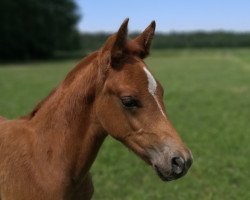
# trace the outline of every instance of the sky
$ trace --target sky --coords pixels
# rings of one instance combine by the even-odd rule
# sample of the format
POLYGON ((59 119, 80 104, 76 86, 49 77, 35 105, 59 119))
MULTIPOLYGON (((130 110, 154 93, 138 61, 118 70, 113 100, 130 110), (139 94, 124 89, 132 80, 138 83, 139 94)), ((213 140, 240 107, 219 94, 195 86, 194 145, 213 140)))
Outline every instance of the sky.
POLYGON ((126 17, 130 18, 129 27, 129 31, 140 31, 146 27, 152 20, 156 20, 157 26, 156 31, 160 32, 183 31, 191 31, 200 30, 211 31, 215 30, 246 31, 250 31, 250 0, 119 0, 75 0, 79 7, 79 12, 82 17, 78 25, 79 30, 82 32, 94 32, 98 31, 111 32, 115 32, 126 17))

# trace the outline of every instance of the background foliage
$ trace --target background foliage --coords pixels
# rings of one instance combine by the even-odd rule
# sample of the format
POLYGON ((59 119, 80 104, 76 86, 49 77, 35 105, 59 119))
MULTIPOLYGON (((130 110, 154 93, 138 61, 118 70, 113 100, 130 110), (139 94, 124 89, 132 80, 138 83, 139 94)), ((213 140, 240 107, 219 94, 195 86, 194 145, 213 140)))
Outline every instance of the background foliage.
MULTIPOLYGON (((235 32, 216 31, 212 32, 205 32, 199 31, 201 32, 188 32, 184 33, 180 32, 164 33, 156 33, 153 42, 152 49, 170 49, 191 48, 229 48, 250 47, 250 33, 246 32, 245 33, 235 32)), ((83 50, 87 52, 95 50, 102 46, 102 45, 110 34, 106 33, 85 33, 81 35, 81 46, 83 50)), ((139 34, 135 33, 131 33, 130 36, 132 38, 139 34)))
MULTIPOLYGON (((13 1, 7 0, 0 0, 0 60, 21 60, 40 59, 60 57, 69 57, 82 55, 99 48, 110 34, 108 33, 80 33, 76 27, 77 23, 80 18, 75 0, 17 0, 13 1)), ((243 33, 218 31, 212 32, 199 32, 185 32, 157 33, 154 40, 153 45, 153 49, 180 48, 229 48, 250 47, 250 32, 243 33)), ((137 33, 132 33, 130 37, 134 37, 137 33)))
POLYGON ((14 0, 0 0, 0 59, 20 59, 43 58, 48 58, 53 56, 56 50, 63 50, 76 49, 79 45, 79 34, 76 28, 76 24, 79 18, 76 5, 73 0, 14 0))

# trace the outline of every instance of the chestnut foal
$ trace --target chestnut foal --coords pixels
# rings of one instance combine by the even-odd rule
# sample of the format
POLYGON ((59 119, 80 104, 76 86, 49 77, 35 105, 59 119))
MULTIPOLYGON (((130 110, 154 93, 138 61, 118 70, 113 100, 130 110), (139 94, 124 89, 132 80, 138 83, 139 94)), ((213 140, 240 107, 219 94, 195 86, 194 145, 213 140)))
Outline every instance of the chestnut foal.
POLYGON ((90 199, 93 192, 93 187, 89 171, 91 166, 95 159, 99 149, 106 136, 110 135, 132 150, 155 169, 162 180, 167 181, 177 179, 186 173, 192 162, 191 151, 185 146, 167 117, 163 103, 163 89, 159 82, 155 80, 142 59, 148 55, 155 28, 154 20, 145 31, 133 40, 127 40, 127 29, 128 19, 126 19, 121 26, 117 33, 109 37, 105 45, 98 51, 93 53, 81 61, 67 76, 64 81, 43 100, 37 106, 30 114, 15 120, 0 119, 0 200, 75 200, 90 199))

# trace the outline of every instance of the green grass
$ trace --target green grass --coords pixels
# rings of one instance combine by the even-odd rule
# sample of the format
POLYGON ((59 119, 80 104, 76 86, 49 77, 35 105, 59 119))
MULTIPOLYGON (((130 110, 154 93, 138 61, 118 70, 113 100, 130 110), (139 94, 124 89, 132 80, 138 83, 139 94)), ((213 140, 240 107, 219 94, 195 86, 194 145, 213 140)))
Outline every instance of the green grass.
MULTIPOLYGON (((218 49, 212 50, 203 50, 170 50, 154 52, 147 62, 152 71, 161 82, 165 89, 164 99, 170 118, 184 140, 191 149, 194 155, 194 162, 188 174, 181 179, 171 182, 162 182, 156 175, 154 171, 136 156, 115 140, 108 138, 102 147, 96 161, 91 169, 95 186, 94 199, 127 199, 173 199, 177 200, 186 199, 208 200, 213 199, 235 199, 246 200, 250 199, 250 172, 249 168, 250 164, 250 72, 250 49, 222 50, 218 49)), ((76 62, 71 60, 62 62, 51 62, 24 64, 15 64, 7 66, 2 65, 0 69, 0 114, 12 118, 26 113, 31 110, 37 101, 48 93, 65 75, 76 62)))

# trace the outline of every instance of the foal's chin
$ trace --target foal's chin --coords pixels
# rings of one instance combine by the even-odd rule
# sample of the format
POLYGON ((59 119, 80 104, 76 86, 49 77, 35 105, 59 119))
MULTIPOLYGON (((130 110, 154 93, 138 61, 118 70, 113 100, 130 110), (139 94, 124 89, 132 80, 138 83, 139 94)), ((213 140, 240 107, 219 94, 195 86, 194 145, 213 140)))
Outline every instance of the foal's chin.
POLYGON ((155 165, 153 165, 153 168, 161 180, 167 182, 175 180, 180 178, 186 174, 188 172, 186 171, 179 174, 176 174, 171 171, 172 170, 164 169, 164 167, 160 167, 155 165))

